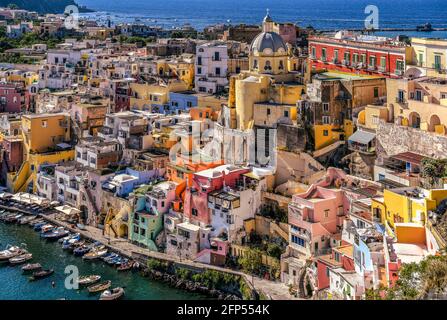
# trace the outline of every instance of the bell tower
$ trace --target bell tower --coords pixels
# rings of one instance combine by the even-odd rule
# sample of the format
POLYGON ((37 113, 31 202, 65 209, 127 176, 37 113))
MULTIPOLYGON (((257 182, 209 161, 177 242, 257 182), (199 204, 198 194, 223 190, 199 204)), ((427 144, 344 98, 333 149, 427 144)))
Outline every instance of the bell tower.
POLYGON ((267 9, 267 12, 265 17, 263 21, 263 32, 273 32, 273 29, 274 23, 269 13, 269 9, 267 9))

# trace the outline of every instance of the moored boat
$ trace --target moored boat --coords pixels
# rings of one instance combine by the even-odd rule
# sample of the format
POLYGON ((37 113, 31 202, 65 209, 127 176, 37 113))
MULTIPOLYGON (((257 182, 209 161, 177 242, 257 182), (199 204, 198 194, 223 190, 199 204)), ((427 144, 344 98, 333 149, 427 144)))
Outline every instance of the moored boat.
POLYGON ((46 234, 44 233, 51 232, 55 227, 53 225, 49 224, 47 224, 43 225, 40 229, 41 235, 46 234))
POLYGON ((83 259, 88 260, 92 260, 100 258, 106 254, 107 254, 108 250, 104 246, 100 246, 94 248, 83 256, 83 259))
POLYGON ((118 287, 111 290, 107 290, 102 293, 100 297, 100 300, 115 300, 119 299, 124 296, 124 290, 122 287, 118 287))
POLYGON ((92 246, 90 245, 86 245, 84 244, 80 246, 76 248, 75 248, 73 252, 75 256, 82 256, 89 252, 92 248, 92 246))
POLYGON ((90 292, 88 293, 95 293, 103 291, 109 289, 111 286, 111 282, 109 279, 108 281, 98 284, 91 286, 90 286, 86 289, 90 292))
POLYGON ((88 275, 90 276, 79 277, 77 281, 79 285, 85 286, 86 285, 91 285, 101 280, 101 276, 99 275, 88 275))
POLYGON ((35 280, 42 279, 48 277, 54 273, 54 271, 53 269, 49 269, 47 270, 43 270, 34 272, 30 280, 35 280))
POLYGON ((0 261, 5 261, 24 253, 23 249, 19 248, 21 247, 13 246, 8 246, 5 250, 1 251, 0 252, 0 261))
POLYGON ((43 238, 49 240, 53 240, 53 241, 66 236, 68 233, 69 235, 69 231, 64 229, 63 227, 58 227, 49 232, 44 233, 40 236, 43 238))
POLYGON ((36 219, 36 217, 34 216, 26 216, 28 217, 24 217, 19 220, 18 223, 21 225, 27 224, 32 221, 36 219))
POLYGON ((117 270, 121 272, 123 271, 127 271, 132 269, 133 267, 133 263, 131 262, 126 262, 128 263, 124 263, 119 266, 118 266, 117 270))
POLYGON ((40 270, 42 267, 40 263, 28 264, 30 263, 28 263, 21 268, 23 272, 28 272, 40 270))
POLYGON ((9 259, 9 263, 15 265, 24 263, 27 261, 31 260, 33 256, 31 253, 25 253, 9 259))

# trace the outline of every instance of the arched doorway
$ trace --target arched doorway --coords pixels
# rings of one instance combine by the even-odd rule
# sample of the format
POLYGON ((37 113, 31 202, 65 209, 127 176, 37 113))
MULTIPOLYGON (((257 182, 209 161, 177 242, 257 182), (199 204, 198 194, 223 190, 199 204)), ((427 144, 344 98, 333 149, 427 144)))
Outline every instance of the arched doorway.
POLYGON ((441 124, 440 117, 434 114, 435 115, 431 115, 429 122, 429 126, 428 130, 431 132, 435 132, 435 128, 436 126, 441 124))
POLYGON ((128 225, 124 223, 122 223, 119 227, 119 233, 120 237, 127 238, 128 234, 128 225))
POLYGON ((416 112, 411 112, 409 116, 409 126, 413 127, 414 128, 420 128, 421 119, 420 118, 419 114, 416 112))

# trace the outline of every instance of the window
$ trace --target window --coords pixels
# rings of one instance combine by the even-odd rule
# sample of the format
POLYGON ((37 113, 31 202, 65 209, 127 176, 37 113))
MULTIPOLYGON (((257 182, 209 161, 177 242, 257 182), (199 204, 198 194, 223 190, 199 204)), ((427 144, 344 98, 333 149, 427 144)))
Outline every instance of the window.
POLYGON ((199 67, 197 69, 197 73, 199 76, 202 72, 202 69, 203 68, 199 67))
POLYGON ((280 60, 279 63, 279 68, 278 66, 279 70, 283 70, 284 69, 284 65, 282 60, 280 60))
POLYGON ((216 61, 220 61, 220 53, 219 52, 215 52, 214 55, 214 60, 216 61))
POLYGON ((265 63, 264 70, 269 71, 272 69, 271 64, 271 63, 268 59, 265 63))
POLYGON ((353 56, 353 63, 355 64, 359 62, 359 57, 357 53, 354 53, 353 56))
POLYGON ((163 200, 161 203, 161 207, 164 208, 165 207, 165 203, 163 200))
POLYGON ((216 67, 215 72, 216 75, 220 75, 221 74, 221 70, 220 67, 216 67))
POLYGON ((396 63, 396 71, 401 72, 405 71, 404 70, 404 61, 400 60, 397 60, 396 63))
POLYGON ((337 63, 339 58, 339 52, 340 51, 336 50, 334 52, 334 62, 337 63))
POLYGON ((323 130, 323 136, 328 136, 329 134, 328 135, 328 130, 323 130))
POLYGON ((253 62, 253 69, 257 69, 258 67, 258 61, 255 59, 253 62))
POLYGON ((202 65, 202 57, 200 56, 198 56, 198 62, 197 63, 199 66, 202 65))
POLYGON ((349 64, 350 62, 350 54, 349 52, 345 52, 344 56, 345 64, 349 64))
POLYGON ((188 108, 191 108, 192 106, 192 102, 191 101, 187 101, 187 103, 186 103, 188 108))
POLYGON ((330 271, 329 267, 326 267, 326 276, 329 277, 330 275, 330 271))
POLYGON ((328 116, 322 116, 322 120, 323 124, 330 124, 330 117, 328 116))
POLYGON ((329 214, 330 210, 324 210, 324 217, 327 218, 329 217, 329 214))
POLYGON ((198 213, 197 209, 193 208, 192 209, 192 215, 194 216, 198 216, 198 213))
POLYGON ((267 115, 270 115, 271 113, 271 111, 268 107, 267 109, 267 115))
POLYGON ((369 61, 369 67, 375 68, 376 64, 376 57, 374 56, 370 56, 369 61))
POLYGON ((322 55, 321 57, 322 61, 326 61, 327 59, 327 55, 326 48, 322 48, 322 55))
POLYGON ((286 110, 284 112, 284 117, 288 118, 289 116, 289 112, 290 111, 286 110))
POLYGON ((329 112, 329 103, 323 103, 323 112, 329 112))
POLYGON ((305 247, 305 241, 301 238, 294 235, 292 235, 291 238, 292 242, 300 246, 305 247))
POLYGON ((378 87, 374 87, 374 97, 377 98, 379 97, 379 88, 378 87))
POLYGON ((441 69, 442 64, 441 61, 442 60, 441 55, 437 54, 434 57, 435 62, 433 68, 437 70, 441 69))
POLYGON ((314 58, 316 57, 316 49, 317 48, 313 47, 311 49, 312 54, 311 52, 312 58, 314 58))
POLYGON ((42 124, 41 122, 43 128, 47 128, 48 123, 47 120, 42 120, 42 124))
POLYGON ((381 57, 381 61, 380 65, 383 71, 385 71, 386 67, 386 57, 381 57))

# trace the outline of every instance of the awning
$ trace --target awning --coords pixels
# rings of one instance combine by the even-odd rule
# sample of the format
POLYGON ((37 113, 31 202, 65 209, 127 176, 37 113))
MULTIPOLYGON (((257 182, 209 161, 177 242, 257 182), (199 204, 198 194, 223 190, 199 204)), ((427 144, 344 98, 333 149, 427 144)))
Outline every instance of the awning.
POLYGON ((396 155, 390 157, 390 158, 410 163, 414 165, 420 165, 422 160, 424 157, 424 156, 411 152, 403 152, 405 153, 400 153, 396 155))
POLYGON ((371 141, 376 137, 376 134, 361 130, 359 130, 349 137, 349 142, 354 142, 362 144, 367 144, 371 141))
POLYGON ((77 209, 67 205, 62 205, 64 206, 55 207, 55 211, 56 210, 63 213, 67 215, 76 215, 80 213, 81 211, 77 209))

